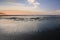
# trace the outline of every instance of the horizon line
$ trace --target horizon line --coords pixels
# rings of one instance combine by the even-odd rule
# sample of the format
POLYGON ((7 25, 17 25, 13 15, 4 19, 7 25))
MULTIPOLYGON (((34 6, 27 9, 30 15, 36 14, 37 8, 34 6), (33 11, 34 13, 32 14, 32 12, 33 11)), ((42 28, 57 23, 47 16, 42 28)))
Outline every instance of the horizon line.
POLYGON ((1 16, 60 16, 60 15, 0 15, 1 16))

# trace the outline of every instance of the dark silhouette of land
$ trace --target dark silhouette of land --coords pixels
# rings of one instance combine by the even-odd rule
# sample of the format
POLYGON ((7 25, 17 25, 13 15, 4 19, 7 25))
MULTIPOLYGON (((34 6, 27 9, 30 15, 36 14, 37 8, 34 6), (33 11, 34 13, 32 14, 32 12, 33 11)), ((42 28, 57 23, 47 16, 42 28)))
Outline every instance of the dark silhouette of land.
POLYGON ((0 12, 0 15, 7 15, 4 13, 0 12))

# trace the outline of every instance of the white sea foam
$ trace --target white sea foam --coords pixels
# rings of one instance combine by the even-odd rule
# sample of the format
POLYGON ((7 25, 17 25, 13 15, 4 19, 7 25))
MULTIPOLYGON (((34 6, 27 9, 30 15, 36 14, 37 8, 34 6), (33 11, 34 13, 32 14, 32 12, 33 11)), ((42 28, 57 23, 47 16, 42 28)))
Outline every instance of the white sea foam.
POLYGON ((15 33, 20 33, 18 32, 23 33, 32 32, 37 31, 38 27, 37 28, 39 21, 17 21, 4 19, 0 19, 0 28, 2 33, 6 33, 10 34, 15 33))

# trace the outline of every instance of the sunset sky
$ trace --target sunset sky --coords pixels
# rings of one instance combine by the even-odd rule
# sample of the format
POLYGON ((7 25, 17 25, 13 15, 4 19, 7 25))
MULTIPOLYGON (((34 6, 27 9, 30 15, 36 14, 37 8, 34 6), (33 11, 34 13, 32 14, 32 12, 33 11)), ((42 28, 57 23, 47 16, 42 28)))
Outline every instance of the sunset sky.
POLYGON ((47 15, 60 15, 60 0, 0 0, 0 12, 4 13, 8 15, 42 15, 40 14, 47 15))

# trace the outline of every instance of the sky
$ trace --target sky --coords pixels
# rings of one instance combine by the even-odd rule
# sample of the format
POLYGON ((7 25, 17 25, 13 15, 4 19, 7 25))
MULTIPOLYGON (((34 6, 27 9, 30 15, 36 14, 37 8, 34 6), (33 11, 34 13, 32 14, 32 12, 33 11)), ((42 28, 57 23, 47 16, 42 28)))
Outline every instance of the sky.
POLYGON ((13 14, 11 13, 15 14, 13 13, 18 14, 30 14, 28 15, 33 14, 31 15, 35 14, 37 15, 40 14, 44 14, 42 15, 49 14, 47 15, 51 14, 56 15, 54 14, 59 15, 60 13, 60 0, 0 0, 0 12, 3 12, 7 14, 13 14))

